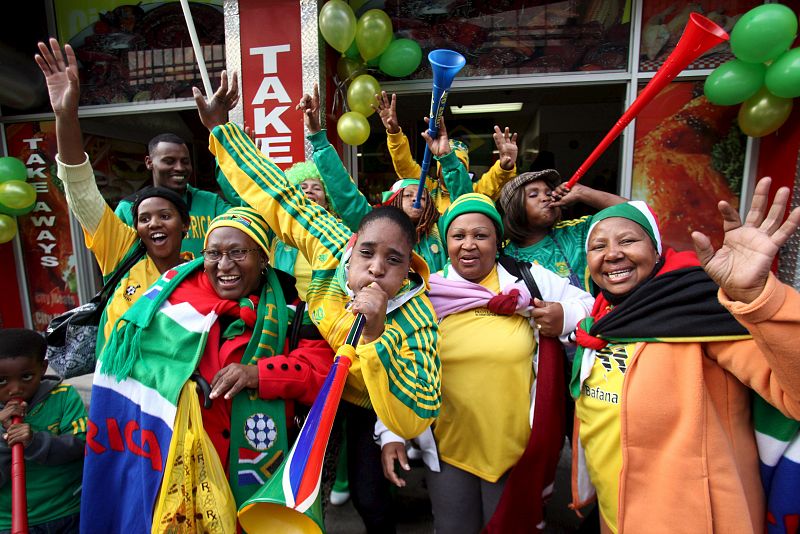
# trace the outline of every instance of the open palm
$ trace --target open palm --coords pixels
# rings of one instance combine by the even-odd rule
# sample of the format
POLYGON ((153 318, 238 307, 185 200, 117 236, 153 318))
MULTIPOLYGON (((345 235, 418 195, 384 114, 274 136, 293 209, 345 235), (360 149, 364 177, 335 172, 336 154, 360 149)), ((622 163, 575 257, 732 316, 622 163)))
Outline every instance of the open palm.
POLYGON ((43 42, 38 43, 40 54, 35 55, 35 60, 45 76, 51 104, 53 111, 57 114, 66 111, 77 110, 80 93, 77 63, 74 52, 69 44, 65 45, 63 55, 57 39, 49 38, 49 47, 43 42))
POLYGON ((768 194, 772 179, 764 178, 756 185, 752 205, 743 225, 735 209, 726 202, 719 202, 719 210, 722 215, 725 234, 722 247, 715 252, 708 237, 699 232, 693 232, 692 236, 698 256, 706 272, 732 299, 747 303, 756 299, 764 289, 772 263, 780 248, 797 229, 800 224, 800 208, 795 208, 783 224, 781 222, 790 193, 789 188, 780 188, 767 214, 768 194))

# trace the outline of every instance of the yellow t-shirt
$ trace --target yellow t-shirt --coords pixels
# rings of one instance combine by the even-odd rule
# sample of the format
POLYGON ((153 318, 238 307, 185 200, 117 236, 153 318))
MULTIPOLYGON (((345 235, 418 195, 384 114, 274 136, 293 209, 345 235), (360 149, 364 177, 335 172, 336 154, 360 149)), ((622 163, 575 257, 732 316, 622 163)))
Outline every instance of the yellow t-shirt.
MULTIPOLYGON (((107 205, 100 222, 93 236, 84 231, 84 235, 87 247, 94 253, 103 275, 107 275, 114 271, 134 244, 138 238, 136 231, 121 221, 107 205)), ((104 336, 107 340, 114 324, 161 274, 149 256, 145 254, 130 270, 121 280, 106 309, 108 319, 103 327, 104 336)))
POLYGON ((635 343, 629 344, 610 344, 598 352, 589 376, 582 385, 580 396, 576 402, 576 413, 580 423, 579 436, 586 455, 587 467, 592 482, 596 489, 600 513, 612 532, 617 533, 617 521, 619 486, 619 478, 622 466, 620 411, 624 378, 630 360, 635 350, 635 343))
POLYGON ((294 274, 296 281, 295 286, 297 290, 300 300, 306 302, 308 288, 312 277, 312 268, 307 259, 303 255, 298 253, 294 267, 294 274))
MULTIPOLYGON (((452 314, 446 317, 440 323, 439 352, 442 365, 442 404, 440 414, 434 429, 441 459, 446 462, 490 482, 494 482, 516 463, 524 450, 530 435, 529 412, 533 375, 532 360, 536 344, 531 326, 527 319, 519 315, 505 316, 496 314, 483 307, 452 314)), ((496 292, 500 290, 496 267, 480 284, 496 292)))

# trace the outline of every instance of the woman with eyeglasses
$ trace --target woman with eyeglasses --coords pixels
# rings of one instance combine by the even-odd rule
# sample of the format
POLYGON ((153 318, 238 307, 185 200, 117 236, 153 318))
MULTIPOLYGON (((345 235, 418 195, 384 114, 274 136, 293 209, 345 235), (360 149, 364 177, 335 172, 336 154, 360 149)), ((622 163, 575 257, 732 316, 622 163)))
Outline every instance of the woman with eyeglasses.
POLYGON ((394 522, 391 506, 373 507, 375 500, 387 504, 388 487, 383 481, 379 449, 371 438, 377 415, 397 434, 411 438, 423 431, 439 413, 440 391, 437 329, 432 305, 426 295, 428 268, 424 260, 413 252, 417 232, 407 215, 394 206, 377 207, 363 218, 354 235, 316 204, 309 202, 299 187, 290 184, 281 170, 260 152, 240 128, 227 122, 227 112, 239 100, 235 82, 229 89, 224 71, 220 88, 208 103, 197 90, 195 96, 202 123, 210 130, 210 148, 230 184, 244 200, 261 214, 279 239, 297 248, 312 265, 312 279, 307 295, 310 316, 332 348, 336 349, 342 345, 357 313, 367 319, 344 388, 340 410, 346 414, 348 446, 356 457, 350 473, 351 495, 364 520, 368 532, 394 532, 394 522))
MULTIPOLYGON (((187 511, 165 516, 153 515, 165 501, 157 496, 161 485, 171 487, 176 465, 190 463, 172 438, 188 429, 174 428, 175 412, 194 391, 182 387, 190 377, 207 387, 203 396, 202 425, 217 454, 203 461, 221 466, 227 476, 237 506, 253 493, 284 459, 292 440, 296 403, 312 404, 332 364, 330 349, 323 340, 300 340, 297 349, 285 350, 295 293, 291 283, 284 284, 268 264, 271 236, 269 227, 255 210, 237 207, 211 221, 201 258, 183 264, 179 255, 182 235, 188 224, 188 210, 179 197, 155 187, 142 193, 134 205, 138 235, 117 219, 101 199, 83 149, 77 114, 79 89, 75 56, 68 44, 63 52, 53 38, 49 48, 42 43, 36 60, 45 74, 56 116, 59 171, 73 209, 85 228, 87 239, 105 270, 115 256, 120 260, 139 238, 147 251, 136 288, 121 287, 114 300, 122 303, 107 317, 105 342, 93 383, 83 487, 84 518, 91 518, 92 528, 100 531, 149 530, 155 524, 202 530, 187 511)), ((235 515, 228 514, 228 522, 235 524, 235 515)), ((127 280, 131 285, 137 265, 127 280)))

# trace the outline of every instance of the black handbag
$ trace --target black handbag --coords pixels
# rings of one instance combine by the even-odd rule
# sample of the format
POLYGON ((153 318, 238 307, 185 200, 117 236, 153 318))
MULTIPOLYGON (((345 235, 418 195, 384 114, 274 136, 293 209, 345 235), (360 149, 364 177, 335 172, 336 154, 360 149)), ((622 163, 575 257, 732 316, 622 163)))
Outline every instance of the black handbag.
POLYGON ((144 255, 146 251, 143 245, 139 244, 123 261, 106 282, 103 287, 89 302, 65 312, 52 319, 47 328, 45 335, 48 346, 46 356, 51 368, 64 378, 69 378, 94 372, 96 364, 96 347, 99 324, 104 310, 117 286, 123 277, 144 255))

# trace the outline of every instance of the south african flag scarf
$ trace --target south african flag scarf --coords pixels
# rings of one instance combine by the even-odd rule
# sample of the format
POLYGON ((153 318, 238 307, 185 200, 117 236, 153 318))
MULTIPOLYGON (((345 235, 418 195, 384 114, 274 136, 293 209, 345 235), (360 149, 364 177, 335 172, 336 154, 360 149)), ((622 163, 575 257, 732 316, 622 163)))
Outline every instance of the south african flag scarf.
MULTIPOLYGON (((204 352, 209 333, 221 314, 231 312, 218 307, 232 304, 221 299, 218 305, 172 298, 179 285, 192 283, 191 276, 202 276, 203 259, 198 259, 168 270, 118 321, 102 353, 95 375, 87 434, 87 450, 81 508, 81 532, 150 532, 153 516, 153 506, 164 474, 181 388, 196 368, 204 352)), ((248 343, 243 360, 272 356, 282 351, 287 321, 286 308, 278 281, 269 269, 255 310, 251 299, 243 299, 241 317, 226 328, 234 336, 250 322, 256 333, 248 343)), ((286 450, 285 424, 271 435, 265 432, 265 440, 272 440, 274 447, 252 446, 252 454, 242 455, 237 445, 246 438, 246 433, 237 432, 252 420, 254 425, 264 421, 275 412, 284 410, 282 401, 263 401, 243 392, 234 398, 231 417, 237 436, 231 436, 231 449, 248 462, 247 469, 257 468, 256 461, 270 447, 270 455, 281 454, 275 463, 279 464, 286 450), (280 403, 280 409, 263 405, 267 402, 280 403)), ((233 473, 236 466, 231 464, 231 485, 237 500, 244 498, 240 490, 244 489, 248 495, 258 487, 242 488, 242 473, 233 473)))
MULTIPOLYGON (((576 400, 580 394, 581 385, 590 373, 595 352, 610 343, 654 342, 669 343, 746 339, 752 336, 717 300, 718 286, 704 273, 694 252, 676 252, 670 249, 664 253, 663 264, 655 275, 637 288, 620 303, 612 307, 607 295, 601 293, 596 299, 592 314, 581 322, 577 331, 578 348, 573 364, 570 393, 576 400)), ((797 532, 798 522, 791 519, 800 517, 800 501, 797 497, 797 489, 800 485, 800 463, 796 462, 797 453, 788 454, 792 448, 800 448, 800 422, 788 418, 753 392, 753 413, 756 439, 759 452, 762 483, 767 499, 767 531, 774 534, 797 532)))

